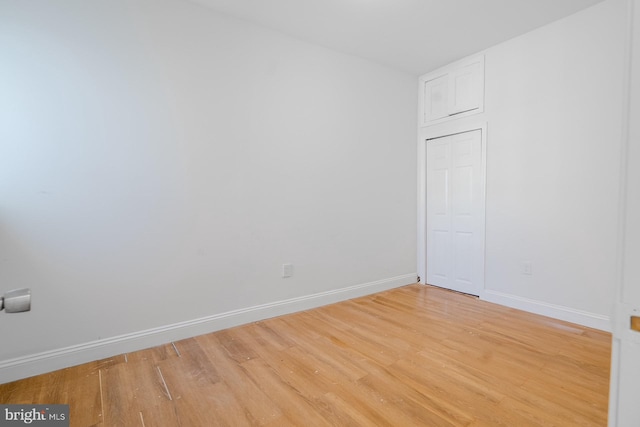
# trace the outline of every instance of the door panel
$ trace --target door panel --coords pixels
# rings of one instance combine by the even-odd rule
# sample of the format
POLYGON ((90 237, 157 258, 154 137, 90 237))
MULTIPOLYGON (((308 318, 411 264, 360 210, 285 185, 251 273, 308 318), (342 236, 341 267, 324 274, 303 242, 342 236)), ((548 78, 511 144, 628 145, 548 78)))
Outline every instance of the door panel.
POLYGON ((456 273, 455 280, 463 286, 469 286, 472 284, 473 246, 473 233, 467 232, 459 232, 461 231, 455 233, 455 271, 456 273))
POLYGON ((483 286, 484 230, 484 211, 481 131, 477 130, 431 140, 427 141, 427 208, 427 260, 426 273, 427 283, 459 291, 477 295, 483 286))
POLYGON ((640 332, 635 327, 632 318, 640 316, 640 238, 640 170, 638 166, 640 162, 640 0, 630 0, 630 10, 633 14, 630 21, 628 51, 629 59, 628 92, 628 131, 624 156, 627 163, 625 174, 621 177, 624 202, 622 203, 624 220, 621 226, 620 239, 622 250, 620 256, 621 275, 615 295, 616 303, 614 308, 610 398, 609 413, 609 427, 640 427, 640 332))
POLYGON ((452 72, 449 78, 449 109, 448 114, 452 115, 479 108, 480 99, 479 92, 480 88, 479 75, 479 71, 480 63, 475 63, 452 72))
POLYGON ((431 207, 428 223, 430 227, 430 238, 427 244, 431 249, 433 255, 429 260, 431 267, 427 276, 431 276, 431 280, 440 283, 449 283, 451 273, 451 260, 448 255, 451 251, 451 236, 450 232, 451 224, 450 218, 451 214, 450 201, 450 174, 451 152, 450 137, 446 137, 431 146, 428 157, 428 168, 431 173, 427 198, 427 205, 431 207))
POLYGON ((454 180, 453 185, 456 189, 455 204, 453 208, 457 216, 471 216, 473 209, 473 185, 474 173, 473 166, 463 166, 455 169, 454 172, 454 180))
POLYGON ((448 215, 448 202, 449 204, 448 195, 448 178, 449 170, 437 170, 434 172, 433 205, 435 215, 444 216, 448 215))
POLYGON ((448 78, 446 74, 442 76, 429 81, 425 82, 424 87, 424 121, 427 122, 449 116, 448 97, 449 93, 448 78))
POLYGON ((450 251, 450 234, 448 230, 433 230, 433 246, 434 256, 432 260, 432 268, 434 277, 439 281, 445 282, 449 280, 449 273, 451 269, 449 257, 447 255, 450 251))

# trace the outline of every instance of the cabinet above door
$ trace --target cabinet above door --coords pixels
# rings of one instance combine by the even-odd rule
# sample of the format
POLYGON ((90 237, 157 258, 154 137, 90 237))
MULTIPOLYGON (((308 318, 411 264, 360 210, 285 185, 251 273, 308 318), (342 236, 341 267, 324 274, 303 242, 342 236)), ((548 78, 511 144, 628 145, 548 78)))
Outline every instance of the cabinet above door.
POLYGON ((476 56, 455 63, 420 77, 420 126, 427 126, 460 117, 481 112, 484 108, 484 56, 476 56))

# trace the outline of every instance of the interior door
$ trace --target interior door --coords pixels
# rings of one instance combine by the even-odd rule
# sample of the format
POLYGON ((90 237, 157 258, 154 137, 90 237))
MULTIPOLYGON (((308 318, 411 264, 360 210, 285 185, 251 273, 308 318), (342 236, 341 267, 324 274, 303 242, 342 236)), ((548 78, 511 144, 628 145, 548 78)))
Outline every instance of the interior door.
POLYGON ((630 35, 632 39, 629 45, 632 49, 629 53, 630 66, 629 75, 628 131, 625 152, 626 166, 623 177, 623 221, 620 228, 621 248, 621 272, 618 285, 618 291, 615 296, 616 302, 613 319, 613 329, 609 415, 609 427, 640 427, 640 265, 640 206, 640 17, 640 0, 630 0, 630 10, 633 14, 630 35))
POLYGON ((429 284, 471 294, 478 295, 484 285, 484 192, 482 162, 482 146, 481 129, 433 139, 427 141, 426 202, 427 221, 426 268, 426 279, 429 284))

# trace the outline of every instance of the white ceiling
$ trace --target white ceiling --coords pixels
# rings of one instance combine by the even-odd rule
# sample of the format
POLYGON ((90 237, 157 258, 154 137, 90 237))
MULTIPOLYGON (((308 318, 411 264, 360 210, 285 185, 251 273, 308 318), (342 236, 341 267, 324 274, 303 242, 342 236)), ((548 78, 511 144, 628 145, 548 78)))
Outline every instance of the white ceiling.
POLYGON ((219 12, 273 29, 297 38, 336 50, 366 58, 416 74, 421 74, 584 9, 603 0, 195 0, 219 12))

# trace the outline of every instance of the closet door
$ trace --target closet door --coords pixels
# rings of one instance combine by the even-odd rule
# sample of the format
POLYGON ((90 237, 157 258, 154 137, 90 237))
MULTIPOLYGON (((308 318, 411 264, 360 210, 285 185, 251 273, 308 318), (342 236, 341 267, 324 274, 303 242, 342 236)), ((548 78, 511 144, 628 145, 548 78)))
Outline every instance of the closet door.
POLYGON ((427 141, 427 166, 426 201, 427 223, 426 278, 428 284, 477 295, 483 287, 484 265, 484 200, 482 164, 482 150, 481 131, 477 130, 434 139, 427 141))

